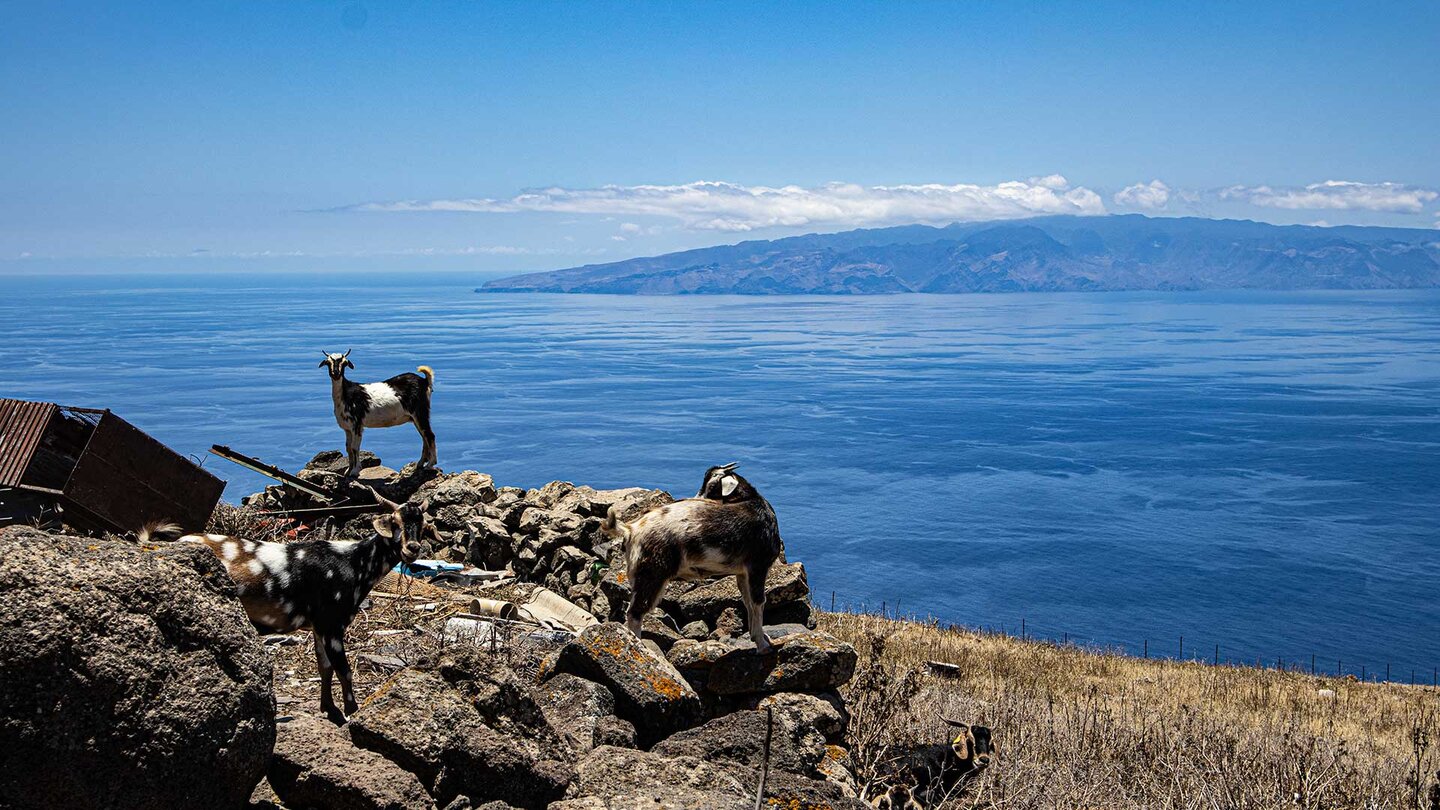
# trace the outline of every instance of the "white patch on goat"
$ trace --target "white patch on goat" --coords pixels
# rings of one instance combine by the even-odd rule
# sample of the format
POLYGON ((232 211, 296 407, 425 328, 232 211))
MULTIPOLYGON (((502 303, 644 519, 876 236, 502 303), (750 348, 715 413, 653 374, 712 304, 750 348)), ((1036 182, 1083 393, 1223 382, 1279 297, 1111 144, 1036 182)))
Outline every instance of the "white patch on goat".
POLYGON ((411 417, 402 404, 394 388, 385 383, 370 383, 363 386, 368 397, 370 406, 365 416, 364 426, 377 428, 397 426, 409 422, 411 417))
POLYGON ((257 559, 251 559, 247 564, 247 568, 252 575, 259 576, 263 573, 265 569, 263 564, 257 559))
POLYGON ((333 579, 335 577, 335 573, 333 569, 328 568, 324 570, 324 575, 327 580, 333 579))
POLYGON ((294 554, 294 558, 298 561, 303 560, 306 554, 306 549, 297 549, 294 554))
POLYGON ((343 595, 342 590, 335 590, 333 593, 333 597, 336 602, 338 602, 342 599, 343 595))
POLYGON ((232 539, 227 536, 222 534, 207 534, 206 538, 212 542, 219 543, 232 539))
POLYGON ((341 639, 337 637, 328 638, 326 643, 330 650, 339 655, 343 648, 343 646, 341 639))
POLYGON ((281 543, 261 543, 260 547, 255 553, 255 558, 261 562, 264 566, 279 582, 282 587, 287 586, 290 576, 288 568, 289 562, 289 557, 286 546, 281 543))
POLYGON ((178 539, 181 542, 204 542, 205 538, 199 535, 186 535, 178 539))
POLYGON ((349 554, 357 544, 357 541, 333 541, 328 541, 331 548, 338 553, 343 554, 349 554))
POLYGON ((222 544, 220 552, 222 559, 228 563, 234 561, 239 553, 239 544, 233 540, 228 540, 222 544))

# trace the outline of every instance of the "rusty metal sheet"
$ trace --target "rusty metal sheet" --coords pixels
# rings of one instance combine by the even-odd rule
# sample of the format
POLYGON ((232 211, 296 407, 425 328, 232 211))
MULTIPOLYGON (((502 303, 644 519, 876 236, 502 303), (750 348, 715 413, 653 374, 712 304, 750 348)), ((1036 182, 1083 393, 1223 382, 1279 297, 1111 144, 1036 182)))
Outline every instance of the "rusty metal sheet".
POLYGON ((103 415, 64 490, 67 501, 116 530, 132 530, 152 521, 173 520, 191 531, 203 528, 220 497, 224 482, 109 411, 103 415))
POLYGON ((19 486, 52 417, 59 409, 54 403, 26 401, 11 399, 0 399, 0 486, 19 486))

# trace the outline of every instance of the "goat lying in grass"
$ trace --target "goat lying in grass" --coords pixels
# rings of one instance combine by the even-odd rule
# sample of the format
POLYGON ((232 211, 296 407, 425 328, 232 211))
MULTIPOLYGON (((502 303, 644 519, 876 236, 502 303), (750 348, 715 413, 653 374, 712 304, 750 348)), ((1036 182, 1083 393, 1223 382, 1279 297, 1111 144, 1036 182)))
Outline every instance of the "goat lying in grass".
POLYGON ((625 625, 639 638, 644 615, 654 608, 670 579, 694 579, 735 573, 746 608, 750 633, 760 653, 768 652, 771 644, 763 629, 763 613, 766 600, 765 582, 770 568, 783 549, 776 516, 770 504, 744 478, 734 472, 735 463, 708 469, 696 497, 656 507, 628 523, 619 521, 614 506, 609 511, 601 529, 607 536, 623 540, 632 592, 625 625))
POLYGON ((328 353, 318 366, 326 367, 332 382, 332 399, 336 421, 346 434, 346 448, 349 464, 347 475, 354 476, 358 473, 360 447, 364 429, 390 427, 412 422, 422 437, 422 454, 418 464, 419 468, 432 467, 438 464, 435 436, 430 425, 430 409, 435 377, 432 368, 423 365, 416 368, 420 374, 406 372, 378 383, 359 384, 345 378, 345 369, 354 367, 347 350, 344 354, 328 353))
POLYGON ((871 801, 873 807, 900 810, 922 806, 914 797, 924 798, 926 806, 936 806, 963 790, 964 783, 991 765, 998 755, 990 727, 970 724, 941 717, 942 721, 955 729, 955 735, 949 744, 938 743, 919 746, 899 754, 894 760, 891 772, 882 782, 889 788, 871 801))
POLYGON ((186 534, 176 525, 148 527, 140 532, 140 540, 171 539, 205 544, 225 565, 249 619, 263 634, 313 628, 316 663, 322 679, 321 709, 337 725, 357 709, 343 636, 372 587, 400 561, 413 562, 421 551, 422 538, 439 539, 425 512, 429 503, 400 505, 375 495, 384 511, 372 520, 373 536, 361 541, 310 540, 287 543, 256 541, 216 534, 186 534), (336 708, 332 693, 332 674, 339 674, 345 713, 336 708))

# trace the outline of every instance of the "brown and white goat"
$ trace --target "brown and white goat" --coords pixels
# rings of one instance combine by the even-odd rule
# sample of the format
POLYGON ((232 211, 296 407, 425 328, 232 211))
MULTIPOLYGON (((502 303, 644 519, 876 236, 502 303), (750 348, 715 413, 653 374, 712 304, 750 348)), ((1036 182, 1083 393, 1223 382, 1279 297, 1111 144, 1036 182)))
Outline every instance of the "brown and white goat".
POLYGON ((771 567, 784 548, 773 508, 735 469, 736 463, 709 468, 696 497, 656 507, 629 522, 622 522, 612 506, 601 528, 607 536, 623 541, 632 593, 625 624, 639 638, 643 617, 656 605, 670 579, 689 580, 734 573, 746 608, 749 630, 759 653, 767 652, 771 645, 763 629, 763 613, 766 600, 765 581, 771 567))
POLYGON ((316 662, 321 678, 321 710, 338 725, 357 708, 343 636, 372 587, 400 562, 413 562, 419 554, 424 539, 439 539, 425 512, 429 503, 400 505, 375 495, 384 511, 372 520, 373 535, 360 541, 311 540, 286 543, 251 540, 217 534, 185 534, 175 526, 148 527, 140 532, 140 540, 173 538, 206 545, 225 565, 249 619, 261 633, 287 632, 312 628, 316 662), (344 713, 335 706, 332 691, 332 675, 339 675, 344 713))
POLYGON ((422 437, 422 454, 417 465, 422 468, 436 466, 438 462, 435 438, 430 421, 431 399, 436 378, 430 366, 419 366, 416 373, 401 373, 382 382, 362 384, 351 381, 345 377, 345 369, 355 367, 347 351, 343 354, 328 353, 318 366, 326 368, 332 382, 332 399, 336 421, 346 435, 346 449, 349 465, 346 475, 353 476, 358 472, 360 446, 365 428, 391 427, 412 422, 422 437))

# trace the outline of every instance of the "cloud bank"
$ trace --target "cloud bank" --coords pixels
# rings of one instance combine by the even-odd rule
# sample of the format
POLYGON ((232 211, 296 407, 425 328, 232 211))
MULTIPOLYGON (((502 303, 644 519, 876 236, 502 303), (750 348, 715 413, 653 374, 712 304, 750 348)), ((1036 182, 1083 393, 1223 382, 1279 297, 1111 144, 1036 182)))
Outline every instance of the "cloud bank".
POLYGON ((1171 194, 1171 189, 1164 183, 1158 179, 1147 183, 1138 183, 1126 187, 1113 195, 1113 202, 1123 207, 1155 210, 1163 208, 1167 205, 1171 194))
POLYGON ((797 186, 746 186, 722 182, 697 182, 680 185, 607 186, 594 189, 549 188, 525 192, 508 199, 458 199, 360 204, 343 209, 362 211, 442 211, 488 213, 540 212, 664 217, 676 219, 689 229, 740 232, 770 227, 840 226, 857 227, 917 222, 932 223, 1010 219, 1049 214, 1106 214, 1102 197, 1085 187, 1072 187, 1062 175, 1052 175, 988 186, 969 184, 935 184, 880 186, 834 183, 809 188, 797 186))
POLYGON ((1299 188, 1275 188, 1267 185, 1253 186, 1232 186, 1221 190, 1218 195, 1223 199, 1244 201, 1257 206, 1296 210, 1360 210, 1395 213, 1420 213, 1426 204, 1440 198, 1440 192, 1392 182, 1374 183, 1329 180, 1299 188))

